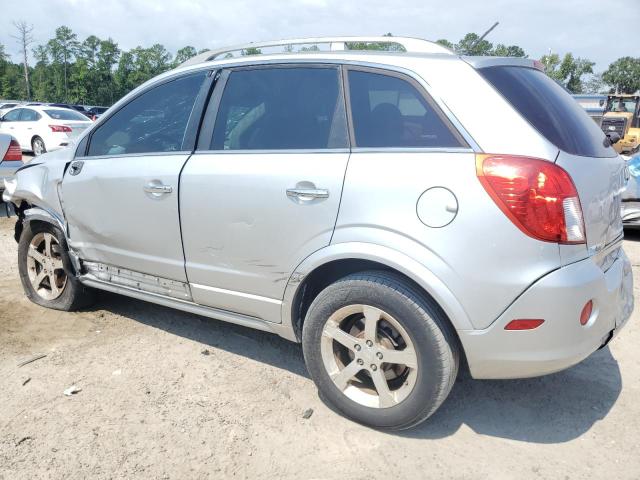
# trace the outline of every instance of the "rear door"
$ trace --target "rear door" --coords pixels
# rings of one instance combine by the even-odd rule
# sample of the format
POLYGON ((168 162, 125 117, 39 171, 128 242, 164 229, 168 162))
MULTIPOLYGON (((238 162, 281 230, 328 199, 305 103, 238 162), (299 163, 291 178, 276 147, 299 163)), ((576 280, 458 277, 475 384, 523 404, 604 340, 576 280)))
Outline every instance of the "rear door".
POLYGON ((85 152, 81 152, 67 170, 62 185, 63 210, 68 223, 70 243, 83 259, 169 279, 186 282, 178 209, 178 184, 180 172, 194 147, 194 137, 208 90, 207 72, 199 72, 172 79, 146 90, 116 111, 90 134, 85 152))
MULTIPOLYGON (((568 172, 576 185, 584 217, 588 254, 594 254, 621 238, 623 232, 620 210, 622 192, 626 182, 624 161, 611 146, 604 134, 572 97, 561 87, 540 70, 519 66, 493 66, 479 69, 480 73, 549 141, 560 150, 555 162, 568 172)), ((571 261, 582 255, 578 247, 562 246, 563 262, 571 261)))
POLYGON ((31 149, 31 140, 33 136, 38 134, 38 128, 39 122, 42 118, 41 114, 34 110, 29 108, 24 108, 21 113, 18 132, 18 141, 23 145, 31 149))
POLYGON ((194 300, 198 303, 279 322, 281 300, 288 280, 297 265, 311 253, 329 244, 336 220, 349 153, 345 111, 339 66, 295 65, 241 68, 223 72, 216 86, 200 136, 199 148, 186 165, 181 176, 180 193, 181 220, 187 272, 194 300))

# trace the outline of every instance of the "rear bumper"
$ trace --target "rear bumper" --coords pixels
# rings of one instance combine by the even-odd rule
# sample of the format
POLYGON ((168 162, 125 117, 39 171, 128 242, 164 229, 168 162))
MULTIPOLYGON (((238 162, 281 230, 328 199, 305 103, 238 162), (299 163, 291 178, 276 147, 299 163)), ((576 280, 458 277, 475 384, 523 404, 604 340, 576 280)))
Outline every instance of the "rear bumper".
POLYGON ((458 331, 466 355, 472 377, 480 379, 500 379, 529 377, 543 375, 562 370, 580 362, 604 344, 623 327, 633 311, 633 283, 631 265, 621 247, 619 256, 605 273, 590 259, 575 263, 548 274, 530 287, 486 330, 458 331), (513 319, 531 319, 545 319, 541 326, 533 330, 508 331, 503 328, 513 319), (589 300, 593 300, 593 314, 584 327, 578 321, 583 307, 589 300))

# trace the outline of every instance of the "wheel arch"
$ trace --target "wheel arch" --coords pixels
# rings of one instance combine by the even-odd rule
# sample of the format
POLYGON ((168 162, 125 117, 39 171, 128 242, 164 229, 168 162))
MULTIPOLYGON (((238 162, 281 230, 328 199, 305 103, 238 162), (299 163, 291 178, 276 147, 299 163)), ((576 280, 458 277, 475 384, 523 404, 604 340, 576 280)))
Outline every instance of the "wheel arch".
POLYGON ((419 292, 431 298, 444 313, 454 330, 473 329, 470 319, 462 306, 443 282, 426 267, 401 252, 383 246, 365 243, 353 242, 332 245, 316 252, 303 261, 295 270, 288 282, 283 300, 282 321, 284 326, 290 327, 298 340, 300 340, 305 314, 313 299, 321 290, 338 279, 350 274, 367 270, 382 270, 394 272, 402 277, 419 292))

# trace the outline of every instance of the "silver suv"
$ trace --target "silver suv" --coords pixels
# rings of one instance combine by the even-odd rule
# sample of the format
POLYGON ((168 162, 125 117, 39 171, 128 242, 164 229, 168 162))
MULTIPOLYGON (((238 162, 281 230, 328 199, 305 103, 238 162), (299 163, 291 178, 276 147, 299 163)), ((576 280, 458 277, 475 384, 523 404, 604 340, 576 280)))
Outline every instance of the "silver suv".
POLYGON ((476 379, 514 378, 548 374, 576 364, 612 339, 629 317, 633 307, 631 266, 622 249, 621 195, 625 181, 625 165, 597 126, 564 90, 545 75, 537 62, 527 59, 461 57, 436 44, 414 38, 343 38, 285 40, 250 46, 264 50, 262 56, 231 56, 247 46, 208 52, 144 84, 117 103, 79 139, 75 148, 47 154, 24 167, 7 186, 4 198, 18 211, 19 269, 26 295, 37 304, 66 311, 87 305, 97 288, 270 332, 302 344, 307 368, 326 401, 354 420, 380 428, 405 429, 428 418, 447 397, 462 363, 476 379), (368 42, 389 45, 388 51, 354 51, 348 47, 368 42), (294 45, 329 45, 329 49, 292 53, 294 45), (280 46, 290 53, 267 53, 280 46))

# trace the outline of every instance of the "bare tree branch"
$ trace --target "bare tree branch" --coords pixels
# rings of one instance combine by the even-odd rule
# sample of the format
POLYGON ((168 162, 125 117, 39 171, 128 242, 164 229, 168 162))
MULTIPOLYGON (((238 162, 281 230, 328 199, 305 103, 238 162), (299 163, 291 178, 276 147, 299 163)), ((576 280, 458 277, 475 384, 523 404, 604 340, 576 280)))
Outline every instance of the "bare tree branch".
POLYGON ((34 27, 23 20, 12 22, 17 31, 17 35, 10 35, 17 41, 21 47, 23 52, 23 58, 24 74, 27 97, 28 100, 31 100, 31 93, 29 77, 28 56, 28 52, 29 46, 33 43, 34 39, 32 34, 34 27))

